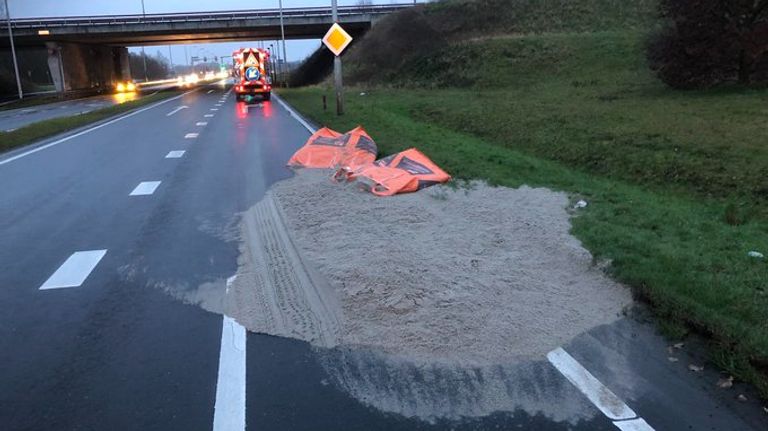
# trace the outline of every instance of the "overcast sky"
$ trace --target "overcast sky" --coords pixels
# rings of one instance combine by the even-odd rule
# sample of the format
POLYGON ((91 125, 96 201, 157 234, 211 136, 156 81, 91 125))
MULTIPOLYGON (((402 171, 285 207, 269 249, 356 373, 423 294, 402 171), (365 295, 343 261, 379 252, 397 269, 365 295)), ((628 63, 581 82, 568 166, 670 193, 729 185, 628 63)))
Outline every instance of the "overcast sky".
MULTIPOLYGON (((142 14, 142 0, 8 0, 11 18, 54 16, 130 14, 142 14)), ((212 11, 253 9, 269 9, 278 7, 278 0, 259 0, 255 1, 233 0, 143 0, 147 14, 156 13, 212 11)), ((172 54, 174 64, 183 64, 188 56, 220 56, 231 55, 233 50, 246 46, 257 46, 256 42, 241 41, 243 42, 208 44, 196 44, 186 45, 186 56, 184 45, 173 45, 170 55, 168 46, 154 46, 146 48, 148 54, 154 55, 159 50, 166 58, 172 54)), ((315 40, 289 40, 285 43, 289 62, 304 58, 313 52, 320 44, 320 39, 315 40)), ((330 0, 283 0, 283 7, 330 6, 330 0)), ((372 0, 376 4, 395 3, 408 0, 372 0)), ((338 0, 338 5, 354 5, 358 0, 338 0)), ((132 47, 132 51, 138 50, 132 47)))

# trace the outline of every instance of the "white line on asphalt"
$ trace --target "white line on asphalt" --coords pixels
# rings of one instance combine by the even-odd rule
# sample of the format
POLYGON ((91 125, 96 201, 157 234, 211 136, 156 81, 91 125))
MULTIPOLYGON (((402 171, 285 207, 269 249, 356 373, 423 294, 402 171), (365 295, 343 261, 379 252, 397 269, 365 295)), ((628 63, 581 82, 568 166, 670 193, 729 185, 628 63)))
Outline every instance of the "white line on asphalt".
POLYGON ((138 184, 135 188, 129 195, 130 196, 152 195, 161 183, 161 181, 149 181, 147 182, 142 182, 138 184))
POLYGON ((184 155, 185 151, 183 150, 179 150, 175 151, 171 151, 164 157, 167 158, 180 158, 184 155))
POLYGON ((196 90, 193 90, 171 98, 163 100, 149 106, 129 113, 93 127, 44 145, 38 147, 12 157, 0 161, 0 166, 34 153, 38 152, 70 140, 90 132, 112 124, 145 111, 182 97, 196 90))
POLYGON ((184 109, 186 109, 189 107, 185 105, 182 105, 178 107, 166 114, 166 116, 171 116, 176 113, 184 109))
POLYGON ((282 99, 282 98, 276 95, 273 95, 278 102, 301 124, 309 131, 314 134, 317 130, 312 127, 299 115, 286 103, 282 99))
POLYGON ((218 111, 218 108, 210 108, 210 111, 218 111))
POLYGON ((614 425, 622 431, 655 431, 646 421, 641 418, 634 419, 625 421, 613 421, 614 425))
POLYGON ((207 94, 210 94, 215 91, 212 89, 208 91, 207 94))
POLYGON ((229 316, 224 316, 223 321, 215 404, 214 408, 213 431, 244 431, 246 423, 245 418, 246 384, 246 329, 229 316))
MULTIPOLYGON (((631 419, 638 419, 637 414, 606 387, 562 348, 558 348, 546 354, 549 362, 556 368, 607 417, 612 420, 617 427, 626 420, 631 419)), ((653 429, 646 424, 645 430, 652 431, 653 429)))
POLYGON ((196 126, 206 126, 207 124, 207 122, 196 122, 196 126))
POLYGON ((214 117, 214 114, 205 114, 204 117, 209 118, 214 117))
POLYGON ((43 290, 74 287, 79 287, 85 280, 104 256, 108 250, 92 250, 90 251, 79 251, 72 254, 48 279, 38 290, 43 290))
POLYGON ((193 139, 197 138, 199 134, 197 133, 188 133, 183 137, 186 139, 193 139))
POLYGON ((223 105, 220 103, 215 104, 216 107, 220 107, 223 105))

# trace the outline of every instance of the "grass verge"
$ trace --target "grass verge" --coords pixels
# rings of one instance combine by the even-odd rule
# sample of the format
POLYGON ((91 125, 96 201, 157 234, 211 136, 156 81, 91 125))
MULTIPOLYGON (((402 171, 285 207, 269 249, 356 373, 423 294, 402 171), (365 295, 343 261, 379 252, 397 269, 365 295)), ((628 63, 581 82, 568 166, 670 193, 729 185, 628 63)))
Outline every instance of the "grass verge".
MULTIPOLYGON (((349 90, 346 95, 348 115, 337 117, 332 109, 323 111, 321 97, 324 93, 332 101, 332 92, 324 88, 312 87, 280 91, 286 100, 313 120, 338 130, 347 130, 359 124, 363 124, 377 142, 380 154, 387 154, 416 146, 458 179, 482 178, 493 184, 515 187, 525 184, 567 191, 576 199, 586 199, 590 204, 573 219, 573 232, 597 259, 610 259, 612 263, 609 270, 614 277, 632 287, 636 294, 649 302, 659 317, 669 324, 683 324, 709 336, 714 345, 712 360, 739 379, 754 383, 764 397, 768 395, 768 261, 747 257, 749 250, 765 250, 768 245, 768 220, 754 217, 732 225, 725 216, 729 202, 683 193, 676 189, 657 188, 591 172, 496 142, 491 134, 496 123, 488 121, 481 131, 479 122, 463 131, 424 111, 439 112, 449 102, 450 97, 470 96, 470 91, 446 90, 424 91, 388 89, 383 90, 349 90)), ((482 109, 487 112, 503 109, 504 98, 493 98, 482 109)), ((526 130, 532 140, 541 129, 531 128, 526 130)), ((472 105, 463 110, 471 111, 472 105)))
POLYGON ((30 144, 42 139, 111 117, 160 100, 179 94, 176 90, 167 92, 160 92, 112 106, 92 111, 88 113, 40 121, 17 129, 11 132, 0 132, 0 153, 18 147, 30 144))

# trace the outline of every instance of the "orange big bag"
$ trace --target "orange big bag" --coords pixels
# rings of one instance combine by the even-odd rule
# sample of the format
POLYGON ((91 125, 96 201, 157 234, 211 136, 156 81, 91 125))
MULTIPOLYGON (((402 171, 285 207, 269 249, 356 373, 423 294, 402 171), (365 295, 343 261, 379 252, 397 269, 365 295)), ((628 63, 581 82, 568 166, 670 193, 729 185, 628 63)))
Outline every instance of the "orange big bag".
POLYGON ((322 168, 344 168, 355 169, 362 165, 369 164, 375 160, 377 152, 377 147, 373 139, 359 126, 343 135, 326 127, 321 128, 310 137, 304 146, 297 151, 288 161, 288 166, 293 167, 322 168))
POLYGON ((337 180, 345 180, 349 181, 358 180, 369 185, 372 193, 379 196, 389 196, 399 193, 413 192, 437 184, 447 182, 451 177, 426 156, 415 148, 411 148, 355 169, 341 169, 333 176, 337 180))

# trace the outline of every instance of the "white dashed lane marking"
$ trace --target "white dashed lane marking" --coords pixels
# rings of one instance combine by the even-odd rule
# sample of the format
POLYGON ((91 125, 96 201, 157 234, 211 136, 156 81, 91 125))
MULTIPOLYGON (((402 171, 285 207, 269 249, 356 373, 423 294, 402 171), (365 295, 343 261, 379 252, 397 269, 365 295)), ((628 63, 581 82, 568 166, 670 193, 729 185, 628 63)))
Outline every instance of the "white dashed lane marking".
POLYGON ((89 251, 79 251, 72 254, 48 279, 39 289, 44 290, 75 287, 79 287, 83 283, 106 253, 108 250, 91 250, 89 251))
POLYGON ((210 111, 218 111, 218 108, 210 108, 210 111))
POLYGON ((204 117, 209 118, 215 117, 214 116, 214 114, 205 114, 204 117))
POLYGON ((206 126, 207 124, 207 122, 198 122, 197 121, 196 126, 206 126))
POLYGON ((184 155, 185 151, 183 150, 179 150, 175 151, 171 151, 164 157, 167 158, 180 158, 184 155))
POLYGON ((194 139, 198 137, 200 135, 197 133, 188 133, 183 137, 186 139, 194 139))
POLYGON ((143 182, 139 183, 133 191, 128 196, 133 196, 152 195, 161 183, 161 181, 151 181, 147 182, 143 182))

